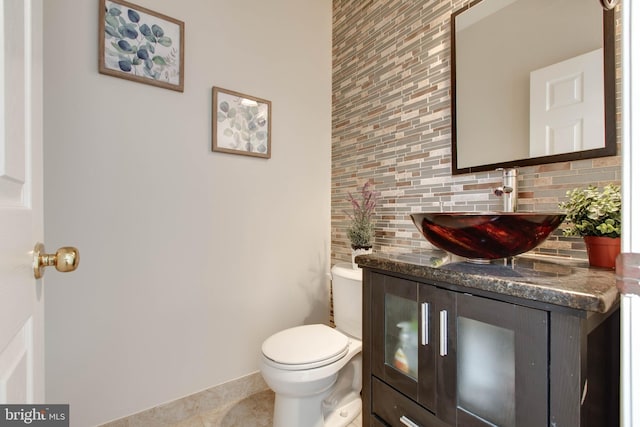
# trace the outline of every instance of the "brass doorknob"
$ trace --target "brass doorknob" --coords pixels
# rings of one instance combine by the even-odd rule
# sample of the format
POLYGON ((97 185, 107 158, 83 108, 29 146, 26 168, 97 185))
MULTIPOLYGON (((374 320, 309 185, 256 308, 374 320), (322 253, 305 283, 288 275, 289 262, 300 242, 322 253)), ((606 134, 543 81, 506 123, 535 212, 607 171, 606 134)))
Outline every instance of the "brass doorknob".
POLYGON ((34 250, 34 261, 33 263, 34 275, 36 279, 40 279, 44 274, 44 268, 48 266, 54 266, 60 272, 70 272, 75 270, 79 263, 79 251, 73 247, 63 247, 57 250, 55 254, 46 254, 44 245, 41 243, 36 243, 34 250))

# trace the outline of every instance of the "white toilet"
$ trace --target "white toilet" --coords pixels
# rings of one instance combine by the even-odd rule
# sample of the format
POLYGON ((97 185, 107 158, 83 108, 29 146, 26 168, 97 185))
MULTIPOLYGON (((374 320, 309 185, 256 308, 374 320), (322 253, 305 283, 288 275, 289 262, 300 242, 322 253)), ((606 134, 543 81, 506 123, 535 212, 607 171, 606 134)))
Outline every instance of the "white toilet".
POLYGON ((266 339, 262 345, 261 372, 266 382, 275 393, 274 427, 345 427, 361 412, 362 364, 362 271, 346 264, 335 264, 331 271, 332 275, 335 329, 321 324, 299 326, 281 331, 266 339))

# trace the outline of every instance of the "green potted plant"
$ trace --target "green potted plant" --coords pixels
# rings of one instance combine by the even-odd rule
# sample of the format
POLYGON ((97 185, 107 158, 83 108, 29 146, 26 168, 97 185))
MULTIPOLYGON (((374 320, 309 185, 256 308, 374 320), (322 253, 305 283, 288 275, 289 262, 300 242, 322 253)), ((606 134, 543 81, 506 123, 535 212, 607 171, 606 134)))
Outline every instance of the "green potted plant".
POLYGON ((352 252, 352 264, 354 268, 358 268, 355 262, 355 256, 372 252, 372 245, 374 234, 374 226, 372 220, 374 209, 377 203, 378 194, 370 189, 371 184, 368 182, 363 185, 362 189, 356 197, 349 191, 348 198, 351 205, 351 211, 346 212, 351 222, 347 230, 347 236, 349 239, 352 252))
POLYGON ((590 265, 600 267, 615 268, 615 259, 620 251, 621 211, 621 198, 620 185, 608 184, 600 191, 596 186, 590 185, 586 188, 576 188, 567 192, 568 200, 559 204, 560 208, 566 210, 567 215, 565 221, 570 224, 562 232, 566 236, 583 236, 586 245, 590 265))

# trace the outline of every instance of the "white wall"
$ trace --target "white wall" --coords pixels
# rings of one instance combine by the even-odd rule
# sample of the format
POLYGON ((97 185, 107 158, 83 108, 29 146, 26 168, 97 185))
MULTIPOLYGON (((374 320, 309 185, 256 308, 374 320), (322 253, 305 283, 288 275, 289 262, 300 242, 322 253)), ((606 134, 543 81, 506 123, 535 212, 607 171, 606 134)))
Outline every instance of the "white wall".
POLYGON ((262 339, 284 327, 328 320, 328 281, 330 241, 331 1, 274 0, 270 1, 138 0, 134 3, 185 21, 185 92, 181 93, 98 74, 98 1, 50 0, 44 2, 45 90, 45 229, 47 250, 66 245, 78 246, 82 255, 78 271, 65 275, 50 270, 46 277, 46 402, 70 403, 73 426, 89 426, 125 416, 257 371, 262 339), (211 89, 213 85, 272 100, 272 156, 270 160, 211 152, 211 89))

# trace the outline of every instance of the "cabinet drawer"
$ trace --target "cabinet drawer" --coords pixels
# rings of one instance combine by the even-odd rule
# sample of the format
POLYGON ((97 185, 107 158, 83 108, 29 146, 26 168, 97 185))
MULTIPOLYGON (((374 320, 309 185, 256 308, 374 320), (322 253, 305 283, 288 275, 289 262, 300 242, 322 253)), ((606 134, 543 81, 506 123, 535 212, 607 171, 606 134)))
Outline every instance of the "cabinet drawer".
POLYGON ((413 401, 376 378, 372 376, 372 412, 382 419, 388 424, 393 427, 411 427, 415 426, 424 427, 445 427, 448 425, 438 419, 430 412, 413 401))

